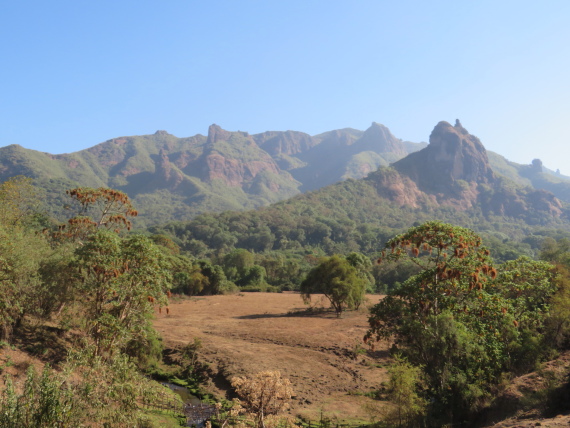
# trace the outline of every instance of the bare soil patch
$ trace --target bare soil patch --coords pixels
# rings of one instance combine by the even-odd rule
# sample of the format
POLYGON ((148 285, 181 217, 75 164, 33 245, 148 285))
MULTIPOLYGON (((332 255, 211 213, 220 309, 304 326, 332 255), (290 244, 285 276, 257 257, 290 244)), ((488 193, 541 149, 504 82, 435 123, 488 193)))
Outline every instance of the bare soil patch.
POLYGON ((358 311, 346 312, 341 319, 330 312, 319 312, 308 314, 299 294, 289 293, 246 293, 237 295, 200 297, 171 304, 169 313, 156 314, 155 326, 162 336, 166 347, 184 346, 198 337, 204 345, 199 352, 200 361, 210 365, 210 381, 206 388, 218 396, 230 396, 229 380, 235 375, 249 375, 266 370, 278 370, 291 380, 296 395, 291 410, 292 415, 315 419, 322 415, 340 420, 369 421, 364 405, 369 404, 382 406, 381 402, 371 399, 363 394, 380 388, 382 382, 386 380, 386 369, 381 366, 386 364, 388 355, 385 343, 370 352, 361 341, 367 327, 368 305, 379 302, 381 296, 369 296, 369 302, 358 311))

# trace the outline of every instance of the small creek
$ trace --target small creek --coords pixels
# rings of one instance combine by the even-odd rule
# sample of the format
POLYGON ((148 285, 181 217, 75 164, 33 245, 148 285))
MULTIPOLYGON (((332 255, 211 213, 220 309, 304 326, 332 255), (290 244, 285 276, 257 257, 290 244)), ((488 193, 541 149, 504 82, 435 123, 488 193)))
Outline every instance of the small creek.
POLYGON ((187 388, 172 383, 166 382, 161 382, 161 384, 168 387, 174 392, 179 395, 185 404, 189 404, 196 405, 201 404, 200 399, 195 396, 191 394, 187 388))

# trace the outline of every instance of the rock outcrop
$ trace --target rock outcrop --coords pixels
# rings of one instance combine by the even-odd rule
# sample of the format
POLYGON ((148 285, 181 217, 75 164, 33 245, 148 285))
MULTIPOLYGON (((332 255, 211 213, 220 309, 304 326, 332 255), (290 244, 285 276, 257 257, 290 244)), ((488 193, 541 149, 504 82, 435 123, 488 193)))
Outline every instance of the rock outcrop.
POLYGON ((424 191, 430 193, 440 193, 449 194, 455 186, 455 182, 459 180, 481 184, 490 184, 495 182, 495 176, 490 166, 486 151, 479 139, 468 132, 457 119, 455 126, 443 121, 438 123, 430 135, 429 145, 422 150, 411 154, 393 165, 395 169, 411 178, 424 191))
POLYGON ((291 131, 280 132, 276 131, 268 131, 263 133, 254 135, 253 137, 256 143, 264 150, 272 156, 284 155, 294 155, 305 152, 318 144, 319 141, 307 134, 301 132, 291 131))
MULTIPOLYGON (((221 180, 227 185, 233 187, 241 187, 252 182, 260 173, 267 173, 282 177, 294 183, 294 179, 287 172, 282 171, 270 155, 259 147, 251 135, 245 132, 229 132, 216 125, 210 125, 206 146, 202 158, 198 161, 201 165, 201 178, 207 181, 221 180)), ((276 183, 273 188, 278 191, 279 187, 276 183)))
POLYGON ((401 140, 395 137, 388 128, 383 125, 373 122, 372 124, 359 139, 354 142, 354 148, 360 151, 372 151, 378 153, 392 153, 397 156, 402 157, 406 156, 408 152, 401 140))
MULTIPOLYGON (((370 179, 375 181, 379 193, 402 206, 417 207, 424 204, 436 203, 442 205, 450 205, 462 211, 479 205, 484 213, 514 217, 523 217, 536 212, 557 217, 563 214, 563 207, 560 201, 550 192, 517 185, 494 173, 490 165, 486 150, 478 138, 470 134, 457 119, 454 126, 446 122, 439 122, 430 135, 430 142, 427 147, 396 162, 389 169, 383 169, 371 175, 370 179)), ((542 167, 536 162, 532 162, 535 168, 542 167)))

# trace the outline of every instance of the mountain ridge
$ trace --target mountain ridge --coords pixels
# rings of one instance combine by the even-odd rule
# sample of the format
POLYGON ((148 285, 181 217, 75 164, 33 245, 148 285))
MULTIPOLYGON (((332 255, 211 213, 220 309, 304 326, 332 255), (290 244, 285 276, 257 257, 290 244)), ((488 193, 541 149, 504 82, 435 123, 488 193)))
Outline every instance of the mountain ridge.
MULTIPOLYGON (((422 149, 436 150, 425 143, 415 143, 397 139, 384 125, 374 122, 364 132, 347 127, 312 136, 298 131, 268 131, 253 135, 240 131, 228 131, 215 124, 211 125, 206 136, 199 134, 191 137, 179 138, 161 129, 150 135, 118 137, 74 153, 54 154, 30 150, 15 144, 0 148, 0 182, 14 175, 25 175, 34 178, 39 186, 46 189, 48 203, 60 200, 54 196, 56 182, 67 186, 112 187, 126 192, 141 211, 140 226, 178 219, 190 219, 203 212, 250 209, 270 204, 309 190, 313 190, 350 178, 359 179, 391 164, 400 172, 413 174, 407 166, 422 149)), ((516 164, 492 152, 483 165, 497 164, 501 173, 520 185, 534 185, 563 196, 561 200, 570 201, 570 181, 547 170, 516 164)), ((472 157, 481 151, 482 144, 457 122, 455 127, 441 121, 434 130, 435 137, 445 130, 459 142, 470 140, 472 157)), ((428 163, 417 169, 414 183, 423 194, 422 200, 434 202, 428 187, 436 185, 420 177, 430 173, 428 163)), ((444 193, 453 190, 445 182, 453 181, 456 197, 466 199, 460 176, 451 181, 441 177, 439 185, 444 193)), ((415 194, 409 185, 403 200, 409 200, 415 194)), ((51 207, 51 213, 62 216, 56 207, 51 207)), ((396 190, 392 177, 392 192, 396 190)), ((444 153, 440 147, 439 157, 444 153)))

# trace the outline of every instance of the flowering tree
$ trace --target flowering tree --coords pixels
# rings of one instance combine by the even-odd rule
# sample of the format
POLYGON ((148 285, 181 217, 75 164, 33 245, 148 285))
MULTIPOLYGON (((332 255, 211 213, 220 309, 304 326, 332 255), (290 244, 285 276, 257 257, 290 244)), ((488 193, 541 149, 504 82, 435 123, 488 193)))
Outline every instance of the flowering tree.
POLYGON ((393 340, 395 350, 415 366, 421 366, 428 382, 433 411, 455 422, 479 406, 488 396, 505 371, 523 370, 533 364, 540 355, 542 325, 548 310, 548 303, 555 290, 554 275, 551 265, 523 258, 495 267, 489 251, 482 244, 482 239, 471 230, 437 222, 428 222, 388 241, 379 261, 409 258, 420 267, 420 272, 410 278, 399 288, 390 292, 387 297, 372 308, 369 320, 370 328, 364 340, 378 339, 393 340))

